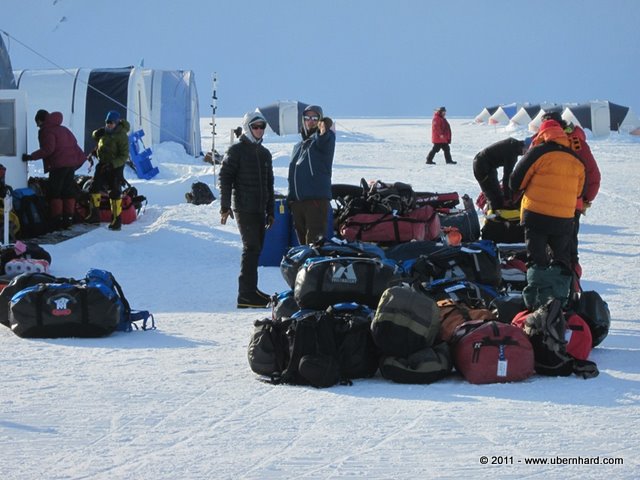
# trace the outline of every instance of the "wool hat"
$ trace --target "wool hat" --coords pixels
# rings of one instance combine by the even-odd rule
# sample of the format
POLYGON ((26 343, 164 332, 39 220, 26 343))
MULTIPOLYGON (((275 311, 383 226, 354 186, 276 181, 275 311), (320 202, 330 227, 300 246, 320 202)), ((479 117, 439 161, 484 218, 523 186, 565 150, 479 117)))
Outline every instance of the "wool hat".
POLYGON ((308 113, 312 111, 318 114, 321 120, 323 117, 323 108, 318 105, 308 105, 303 111, 303 115, 308 113))
POLYGON ((35 116, 35 121, 38 122, 42 122, 48 117, 49 113, 48 111, 41 109, 39 110, 38 110, 35 116))
POLYGON ((438 108, 437 111, 440 112, 444 112, 448 111, 446 109, 446 107, 442 106, 438 108))
POLYGON ((120 113, 117 111, 113 110, 108 112, 106 117, 105 122, 112 122, 117 123, 120 119, 120 113))

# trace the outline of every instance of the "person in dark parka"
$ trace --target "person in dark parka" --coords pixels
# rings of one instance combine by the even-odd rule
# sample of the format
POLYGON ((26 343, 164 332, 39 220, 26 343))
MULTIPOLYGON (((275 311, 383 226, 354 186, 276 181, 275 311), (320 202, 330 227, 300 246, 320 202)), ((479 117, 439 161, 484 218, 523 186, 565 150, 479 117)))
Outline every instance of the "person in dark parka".
POLYGON ((221 224, 226 224, 229 217, 234 218, 238 227, 243 245, 238 286, 237 308, 266 308, 270 300, 268 295, 258 289, 258 263, 265 236, 265 230, 271 227, 274 221, 274 183, 271 152, 262 145, 263 138, 267 122, 260 112, 249 112, 243 118, 243 131, 238 142, 230 147, 224 156, 219 176, 221 224))
POLYGON ((511 137, 499 141, 485 148, 476 155, 473 162, 473 171, 476 179, 489 204, 489 209, 495 211, 506 207, 513 208, 512 192, 509 186, 509 178, 519 157, 525 153, 531 142, 531 137, 521 141, 511 137), (502 180, 498 179, 498 168, 502 168, 502 180))

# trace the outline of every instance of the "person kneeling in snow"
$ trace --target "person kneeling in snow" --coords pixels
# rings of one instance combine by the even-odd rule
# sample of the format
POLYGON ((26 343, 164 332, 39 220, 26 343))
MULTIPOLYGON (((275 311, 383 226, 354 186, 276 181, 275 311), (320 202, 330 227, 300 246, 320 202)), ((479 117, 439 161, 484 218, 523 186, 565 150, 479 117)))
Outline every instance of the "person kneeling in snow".
POLYGON ((241 237, 243 246, 238 287, 237 308, 266 308, 270 300, 268 295, 258 289, 258 263, 264 240, 266 229, 270 228, 274 220, 274 183, 271 152, 262 145, 267 120, 259 112, 250 112, 243 117, 243 132, 238 142, 230 147, 224 156, 219 176, 221 224, 225 225, 229 217, 235 218, 241 237))

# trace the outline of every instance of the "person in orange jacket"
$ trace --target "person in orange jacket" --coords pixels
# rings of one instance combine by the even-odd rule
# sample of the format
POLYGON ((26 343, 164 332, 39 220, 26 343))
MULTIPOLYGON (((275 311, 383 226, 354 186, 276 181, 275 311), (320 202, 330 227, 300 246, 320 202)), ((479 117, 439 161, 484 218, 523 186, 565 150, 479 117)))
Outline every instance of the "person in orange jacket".
POLYGON ((433 160, 436 154, 441 150, 443 150, 445 158, 447 164, 456 164, 457 162, 453 161, 450 152, 450 144, 452 139, 452 135, 450 125, 446 118, 446 108, 443 106, 435 110, 432 122, 432 140, 433 146, 426 158, 426 164, 436 164, 433 160))
POLYGON ((578 236, 581 216, 586 214, 587 209, 591 206, 599 191, 601 180, 601 174, 598 165, 586 140, 586 136, 584 130, 580 127, 567 122, 563 120, 559 112, 550 112, 543 115, 542 120, 554 120, 561 124, 570 141, 570 147, 580 158, 584 164, 586 175, 585 186, 583 195, 577 199, 574 221, 574 225, 573 236, 571 246, 571 253, 572 269, 576 274, 579 279, 582 273, 582 269, 579 263, 578 248, 578 236))
POLYGON ((571 245, 573 233, 576 199, 584 194, 585 170, 583 162, 571 148, 569 138, 559 123, 554 120, 546 120, 541 125, 539 131, 530 148, 516 165, 510 178, 511 189, 515 192, 523 191, 521 206, 521 222, 524 226, 528 265, 527 274, 527 285, 523 291, 523 297, 528 308, 534 310, 552 298, 559 298, 564 304, 568 301, 572 277, 571 268, 571 245), (551 257, 547 252, 551 249, 551 257))

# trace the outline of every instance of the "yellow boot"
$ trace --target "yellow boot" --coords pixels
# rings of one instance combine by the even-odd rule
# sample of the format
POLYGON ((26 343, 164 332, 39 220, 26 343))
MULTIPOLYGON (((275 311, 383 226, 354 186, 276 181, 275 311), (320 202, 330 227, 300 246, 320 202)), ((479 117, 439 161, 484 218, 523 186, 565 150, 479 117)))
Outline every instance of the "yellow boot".
POLYGON ((111 230, 117 231, 121 230, 121 221, 122 203, 122 199, 111 199, 110 201, 112 216, 112 220, 108 228, 111 230))
POLYGON ((100 216, 99 211, 101 195, 100 193, 95 193, 90 195, 90 211, 89 215, 85 219, 85 223, 92 224, 100 224, 100 216))

